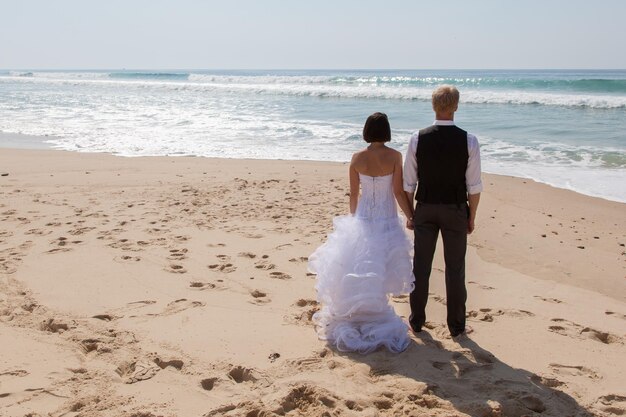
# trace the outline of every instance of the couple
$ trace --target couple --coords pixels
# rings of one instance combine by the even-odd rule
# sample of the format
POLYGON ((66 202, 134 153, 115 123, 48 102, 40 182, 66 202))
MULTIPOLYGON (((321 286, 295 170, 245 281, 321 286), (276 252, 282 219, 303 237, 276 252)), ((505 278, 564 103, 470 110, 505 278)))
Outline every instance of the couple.
POLYGON ((409 346, 408 327, 389 303, 389 296, 410 293, 411 316, 408 323, 414 332, 420 332, 426 320, 425 312, 432 261, 439 231, 442 235, 444 250, 448 329, 453 337, 465 333, 465 259, 467 234, 472 233, 482 185, 480 175, 480 154, 476 137, 455 126, 453 120, 460 99, 456 87, 443 85, 432 93, 432 105, 437 117, 433 125, 416 133, 411 137, 404 165, 404 180, 401 153, 384 146, 392 137, 386 114, 376 113, 367 118, 363 131, 364 140, 370 144, 367 148, 354 154, 350 166, 350 216, 340 216, 334 219, 334 230, 323 245, 310 256, 309 269, 317 274, 316 290, 323 308, 313 316, 319 337, 342 351, 372 352, 383 345, 392 352, 401 352, 409 346), (396 200, 406 218, 406 227, 415 231, 413 266, 410 257, 411 245, 397 212, 396 200))

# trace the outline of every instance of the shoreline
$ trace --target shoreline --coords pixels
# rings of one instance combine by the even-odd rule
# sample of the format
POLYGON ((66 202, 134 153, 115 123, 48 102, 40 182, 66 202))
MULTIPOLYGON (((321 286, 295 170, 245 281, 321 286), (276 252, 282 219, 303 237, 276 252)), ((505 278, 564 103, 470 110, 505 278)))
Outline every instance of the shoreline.
POLYGON ((23 149, 46 150, 56 150, 49 144, 44 142, 50 138, 44 136, 30 135, 18 133, 11 133, 0 131, 0 149, 23 149))
MULTIPOLYGON (((468 339, 452 340, 447 332, 443 259, 440 242, 434 259, 425 331, 411 335, 411 346, 398 356, 381 350, 369 355, 347 354, 331 349, 317 338, 310 317, 319 308, 314 288, 316 278, 306 271, 307 256, 327 238, 334 217, 348 212, 346 163, 302 161, 153 157, 121 158, 113 155, 52 150, 1 150, 0 170, 10 175, 0 178, 0 334, 6 343, 0 344, 0 407, 11 415, 82 414, 97 416, 221 416, 283 414, 380 415, 477 416, 523 415, 541 411, 543 416, 586 415, 607 416, 626 411, 623 358, 625 346, 626 294, 625 205, 587 196, 514 177, 485 174, 476 230, 470 237, 467 256, 468 324, 475 330, 468 339)), ((395 311, 405 319, 410 314, 407 295, 390 299, 395 311)))
MULTIPOLYGON (((0 149, 22 149, 45 150, 59 151, 83 154, 103 154, 125 158, 133 158, 188 157, 212 159, 239 160, 249 160, 245 158, 229 157, 217 157, 197 155, 150 155, 146 156, 140 155, 120 155, 109 152, 75 151, 57 148, 52 145, 44 142, 53 138, 47 136, 29 135, 18 133, 10 133, 0 131, 0 149)), ((571 188, 561 187, 552 183, 535 178, 529 175, 525 176, 502 173, 495 173, 483 170, 483 174, 493 175, 523 179, 528 180, 554 188, 570 191, 578 194, 611 202, 626 204, 626 196, 622 199, 609 197, 596 194, 586 193, 571 188)), ((269 161, 287 161, 300 162, 304 161, 324 163, 341 164, 347 163, 349 161, 337 161, 317 160, 309 159, 305 160, 289 159, 262 159, 250 158, 250 160, 269 161)))

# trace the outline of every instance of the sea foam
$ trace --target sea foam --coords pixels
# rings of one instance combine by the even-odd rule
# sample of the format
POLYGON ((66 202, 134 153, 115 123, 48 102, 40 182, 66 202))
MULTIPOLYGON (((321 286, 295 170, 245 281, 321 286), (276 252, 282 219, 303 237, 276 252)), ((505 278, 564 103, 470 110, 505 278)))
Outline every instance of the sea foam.
POLYGON ((390 145, 403 152, 413 131, 432 122, 431 93, 435 85, 452 82, 460 87, 462 103, 457 115, 460 125, 479 136, 485 169, 492 172, 528 177, 557 186, 620 201, 626 201, 626 93, 622 93, 626 72, 590 71, 586 72, 470 71, 195 71, 182 70, 162 71, 10 71, 0 72, 0 131, 46 136, 51 144, 60 149, 84 152, 106 152, 126 156, 188 155, 213 157, 349 161, 352 153, 363 146, 361 132, 365 117, 375 111, 385 111, 391 119, 393 140, 390 145))

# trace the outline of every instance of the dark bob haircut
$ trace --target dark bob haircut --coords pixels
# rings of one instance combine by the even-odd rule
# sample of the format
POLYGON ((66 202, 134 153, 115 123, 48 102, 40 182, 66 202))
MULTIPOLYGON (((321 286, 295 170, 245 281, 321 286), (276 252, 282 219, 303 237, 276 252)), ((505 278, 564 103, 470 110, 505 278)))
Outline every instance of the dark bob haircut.
POLYGON ((391 139, 390 125, 386 114, 377 112, 369 116, 366 121, 363 130, 363 138, 367 143, 378 142, 389 142, 391 139))

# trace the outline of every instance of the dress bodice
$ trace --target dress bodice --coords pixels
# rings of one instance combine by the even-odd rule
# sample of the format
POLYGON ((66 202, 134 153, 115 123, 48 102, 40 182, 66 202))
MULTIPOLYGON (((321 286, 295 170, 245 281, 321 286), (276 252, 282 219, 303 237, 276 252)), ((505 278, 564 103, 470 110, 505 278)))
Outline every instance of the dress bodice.
POLYGON ((397 217, 397 210, 393 190, 392 182, 393 174, 382 176, 377 176, 373 177, 359 173, 361 188, 361 195, 358 202, 356 213, 357 217, 369 219, 376 219, 397 217))

